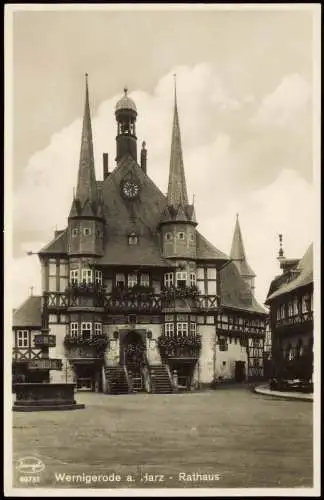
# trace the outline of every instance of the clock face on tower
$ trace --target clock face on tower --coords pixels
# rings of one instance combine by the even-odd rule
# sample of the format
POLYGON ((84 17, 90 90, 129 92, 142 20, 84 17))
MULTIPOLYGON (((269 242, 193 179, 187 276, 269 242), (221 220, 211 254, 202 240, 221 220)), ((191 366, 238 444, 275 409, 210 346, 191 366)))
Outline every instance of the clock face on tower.
POLYGON ((128 199, 132 199, 136 198, 139 193, 140 188, 139 187, 138 183, 132 180, 125 180, 127 181, 123 182, 121 187, 123 196, 127 198, 128 199))

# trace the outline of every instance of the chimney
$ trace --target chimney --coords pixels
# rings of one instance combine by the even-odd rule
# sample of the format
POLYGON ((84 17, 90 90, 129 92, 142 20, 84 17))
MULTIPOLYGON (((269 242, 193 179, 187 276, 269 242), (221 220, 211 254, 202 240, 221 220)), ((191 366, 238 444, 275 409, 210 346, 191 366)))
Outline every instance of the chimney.
POLYGON ((142 143, 141 156, 141 167, 145 174, 146 172, 147 174, 147 154, 146 143, 144 142, 142 143))
POLYGON ((108 153, 103 153, 103 180, 104 180, 110 175, 109 171, 108 158, 108 153))

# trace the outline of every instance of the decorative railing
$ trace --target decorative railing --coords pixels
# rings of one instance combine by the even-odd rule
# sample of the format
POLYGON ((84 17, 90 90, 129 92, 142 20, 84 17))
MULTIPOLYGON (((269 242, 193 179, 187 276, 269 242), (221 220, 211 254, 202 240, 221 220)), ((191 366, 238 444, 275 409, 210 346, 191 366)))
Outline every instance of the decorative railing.
POLYGON ((154 291, 153 287, 149 286, 140 285, 136 285, 132 287, 128 287, 114 286, 110 295, 115 299, 121 299, 140 298, 144 298, 151 295, 154 295, 154 291))
POLYGON ((289 326, 298 324, 302 324, 306 322, 314 320, 313 319, 313 311, 308 311, 306 312, 297 314, 289 317, 281 318, 276 320, 276 326, 289 326))
POLYGON ((31 370, 56 370, 61 371, 62 369, 63 364, 62 359, 44 358, 40 359, 36 359, 32 360, 28 363, 28 368, 31 370))
POLYGON ((158 346, 162 359, 169 358, 181 358, 185 357, 194 358, 199 358, 200 353, 201 349, 201 336, 199 335, 194 336, 190 335, 185 337, 171 336, 165 336, 163 335, 158 338, 158 346))
POLYGON ((199 291, 197 287, 198 286, 191 286, 178 287, 170 286, 172 287, 163 288, 161 291, 161 297, 164 302, 172 301, 179 298, 180 299, 194 299, 198 298, 200 292, 199 291))
POLYGON ((165 309, 176 306, 176 299, 190 300, 190 307, 192 311, 209 311, 214 312, 218 310, 219 304, 219 300, 217 296, 200 295, 194 288, 190 287, 183 289, 171 289, 167 291, 164 290, 159 293, 153 293, 152 288, 146 287, 142 287, 127 289, 117 289, 117 286, 112 292, 104 294, 97 294, 88 290, 78 294, 75 290, 68 292, 50 292, 46 294, 48 298, 48 309, 52 311, 62 311, 72 307, 84 308, 91 307, 104 308, 106 312, 112 313, 117 312, 130 313, 135 312, 160 313, 165 309))
POLYGON ((66 294, 70 296, 83 296, 81 295, 88 296, 94 296, 92 295, 103 296, 105 293, 105 289, 102 284, 98 283, 90 283, 82 282, 78 283, 72 282, 74 283, 69 283, 66 289, 66 294))
POLYGON ((246 338, 251 335, 258 335, 263 337, 265 334, 265 326, 245 325, 227 323, 221 322, 217 322, 216 325, 217 331, 221 332, 227 335, 237 335, 246 338))
POLYGON ((41 359, 44 355, 44 354, 43 350, 29 347, 27 348, 14 347, 12 350, 12 355, 13 361, 20 362, 26 362, 35 359, 41 359))
POLYGON ((126 295, 118 297, 114 296, 113 294, 105 295, 104 304, 105 310, 112 312, 161 312, 162 308, 162 303, 160 295, 148 294, 147 293, 145 297, 143 294, 133 295, 126 295))
POLYGON ((82 335, 73 335, 67 334, 64 339, 64 344, 66 347, 85 346, 95 349, 97 351, 101 351, 105 350, 108 345, 108 339, 106 335, 102 334, 96 334, 89 337, 82 335))
POLYGON ((34 341, 35 347, 55 347, 56 345, 56 336, 54 335, 40 334, 36 335, 35 334, 34 341))

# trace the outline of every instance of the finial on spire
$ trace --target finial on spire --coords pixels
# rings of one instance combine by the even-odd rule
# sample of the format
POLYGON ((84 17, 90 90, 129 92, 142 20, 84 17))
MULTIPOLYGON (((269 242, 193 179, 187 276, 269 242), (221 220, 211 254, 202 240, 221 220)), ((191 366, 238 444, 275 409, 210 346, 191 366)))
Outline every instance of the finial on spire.
POLYGON ((236 218, 238 221, 239 215, 239 213, 236 213, 236 218))
POLYGON ((127 86, 125 86, 124 89, 125 96, 127 96, 128 90, 127 86))
POLYGON ((177 76, 175 72, 173 75, 174 79, 174 91, 175 105, 177 105, 177 95, 176 76, 177 76))
POLYGON ((283 241, 283 235, 281 234, 277 235, 279 236, 279 246, 278 259, 282 259, 284 258, 283 241))

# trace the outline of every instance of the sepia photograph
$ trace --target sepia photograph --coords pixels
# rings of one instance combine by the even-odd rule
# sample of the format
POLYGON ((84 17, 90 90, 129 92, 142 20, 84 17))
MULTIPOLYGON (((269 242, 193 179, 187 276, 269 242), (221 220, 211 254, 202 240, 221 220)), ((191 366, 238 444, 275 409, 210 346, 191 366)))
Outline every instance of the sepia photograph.
POLYGON ((320 4, 88 4, 7 4, 5 8, 5 149, 4 370, 5 482, 6 496, 315 496, 320 494, 319 460, 320 418, 320 16, 320 4))

